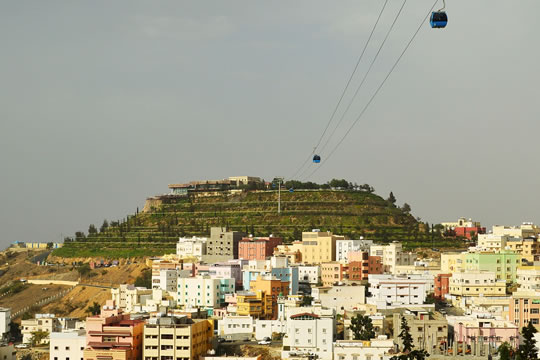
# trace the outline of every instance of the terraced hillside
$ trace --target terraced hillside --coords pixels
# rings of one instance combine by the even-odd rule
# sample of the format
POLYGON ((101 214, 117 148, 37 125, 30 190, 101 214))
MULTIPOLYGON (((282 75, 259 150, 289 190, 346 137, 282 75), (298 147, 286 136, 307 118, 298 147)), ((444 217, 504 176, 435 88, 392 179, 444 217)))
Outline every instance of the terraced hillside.
POLYGON ((53 255, 64 256, 86 256, 103 255, 103 251, 113 253, 115 257, 148 256, 173 252, 179 236, 207 235, 211 226, 221 226, 259 236, 280 236, 289 241, 301 238, 301 233, 316 228, 356 238, 360 236, 384 242, 395 240, 407 241, 412 246, 419 246, 427 240, 424 224, 418 223, 413 216, 377 195, 362 191, 302 190, 291 193, 286 191, 281 193, 281 214, 277 214, 277 191, 255 191, 226 196, 198 197, 165 197, 153 201, 151 206, 146 206, 147 211, 131 215, 107 228, 66 244, 64 248, 55 251, 53 255))

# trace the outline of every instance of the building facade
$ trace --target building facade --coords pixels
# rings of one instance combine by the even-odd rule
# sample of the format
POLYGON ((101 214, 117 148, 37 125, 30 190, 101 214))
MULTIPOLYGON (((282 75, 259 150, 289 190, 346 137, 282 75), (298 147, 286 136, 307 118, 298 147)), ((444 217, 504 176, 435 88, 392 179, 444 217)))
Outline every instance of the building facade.
POLYGON ((271 237, 250 237, 244 238, 238 243, 239 251, 238 258, 242 259, 251 260, 264 260, 273 255, 274 249, 278 246, 282 244, 282 238, 269 236, 271 237))
POLYGON ((302 262, 305 264, 320 264, 326 262, 334 261, 336 257, 336 241, 345 239, 343 238, 345 237, 334 235, 330 232, 311 231, 313 232, 302 232, 302 262))

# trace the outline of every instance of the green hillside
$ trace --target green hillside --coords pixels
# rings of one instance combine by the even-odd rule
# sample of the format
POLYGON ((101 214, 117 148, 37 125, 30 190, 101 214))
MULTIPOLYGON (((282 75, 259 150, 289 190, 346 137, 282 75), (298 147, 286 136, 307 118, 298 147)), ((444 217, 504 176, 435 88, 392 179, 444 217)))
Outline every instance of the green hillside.
POLYGON ((270 234, 283 237, 287 243, 301 238, 301 233, 315 228, 356 238, 362 236, 382 242, 397 240, 405 241, 410 247, 431 245, 431 240, 425 230, 425 225, 417 221, 412 215, 377 195, 364 191, 342 190, 300 190, 292 193, 285 191, 281 191, 281 214, 277 214, 277 191, 253 191, 232 195, 205 197, 162 197, 147 204, 145 212, 138 212, 108 226, 103 225, 99 230, 91 225, 88 236, 80 233, 61 249, 55 250, 54 255, 70 257, 81 256, 108 256, 117 257, 158 255, 175 251, 175 245, 179 236, 208 235, 211 226, 221 226, 259 236, 266 236, 270 234))

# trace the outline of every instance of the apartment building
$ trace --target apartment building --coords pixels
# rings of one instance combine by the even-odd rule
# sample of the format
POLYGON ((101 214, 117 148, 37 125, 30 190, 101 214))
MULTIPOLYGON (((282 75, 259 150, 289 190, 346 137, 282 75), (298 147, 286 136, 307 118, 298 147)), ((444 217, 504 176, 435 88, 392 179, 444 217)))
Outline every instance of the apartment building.
POLYGON ((501 279, 497 279, 495 273, 483 271, 471 271, 465 272, 453 273, 449 284, 449 292, 446 296, 453 304, 464 309, 472 306, 487 307, 500 306, 502 303, 507 304, 506 293, 506 281, 501 279))
POLYGON ((205 276, 199 275, 199 276, 188 278, 178 278, 178 286, 176 300, 177 305, 182 306, 185 308, 194 308, 198 307, 207 308, 219 308, 223 302, 224 304, 226 294, 231 294, 235 292, 235 279, 225 278, 212 278, 209 276, 205 276))
POLYGON ((4 308, 0 307, 0 338, 3 338, 2 339, 6 337, 10 331, 11 315, 11 309, 9 308, 4 308))
POLYGON ((148 320, 144 327, 144 341, 143 360, 163 360, 167 359, 178 360, 198 360, 200 356, 205 355, 208 350, 212 349, 213 323, 211 320, 203 319, 192 319, 186 316, 180 317, 170 317, 152 318, 148 320))
POLYGON ((248 316, 257 319, 271 319, 274 317, 273 302, 272 294, 259 290, 257 291, 238 291, 236 297, 236 314, 239 316, 248 316))
POLYGON ((495 235, 506 235, 512 237, 520 238, 537 237, 537 239, 540 234, 540 228, 534 224, 530 222, 525 222, 518 226, 512 226, 496 225, 492 227, 492 233, 495 235))
POLYGON ((497 252, 505 249, 510 238, 510 236, 506 235, 482 234, 478 234, 478 243, 477 247, 482 249, 485 251, 490 251, 497 252))
POLYGON ((143 334, 144 320, 131 320, 129 315, 124 313, 116 307, 114 301, 108 300, 101 310, 99 315, 86 318, 86 346, 83 355, 84 360, 99 360, 103 359, 122 360, 139 360, 142 354, 143 334))
POLYGON ((247 235, 243 232, 229 231, 225 228, 219 227, 212 227, 210 230, 210 237, 206 243, 206 255, 202 255, 202 260, 206 263, 210 264, 211 263, 222 262, 238 258, 238 245, 241 239, 247 235))
POLYGON ((86 330, 81 329, 79 330, 75 330, 59 332, 54 332, 50 334, 49 355, 49 359, 54 360, 83 360, 84 356, 84 350, 86 346, 86 330))
POLYGON ((178 242, 176 246, 176 254, 181 258, 195 258, 199 261, 201 261, 203 256, 206 255, 206 245, 209 238, 203 237, 198 237, 194 236, 190 238, 180 237, 178 242))
POLYGON ((320 266, 304 265, 299 265, 298 267, 297 265, 299 276, 299 282, 302 283, 306 283, 314 285, 318 284, 319 281, 321 276, 321 270, 320 266))
MULTIPOLYGON (((117 288, 112 288, 111 293, 112 299, 118 308, 119 308, 126 312, 133 312, 136 305, 140 305, 146 302, 146 300, 152 298, 152 289, 147 289, 143 287, 136 287, 130 284, 122 284, 117 288)), ((176 280, 176 271, 174 274, 176 280)))
POLYGON ((322 360, 333 360, 333 343, 335 339, 335 309, 325 309, 314 307, 306 307, 304 308, 295 308, 287 318, 286 333, 283 339, 283 345, 282 358, 288 358, 292 356, 302 356, 313 355, 322 360))
POLYGON ((230 340, 237 340, 235 341, 251 339, 253 335, 254 331, 254 318, 250 316, 237 316, 229 315, 224 317, 219 321, 218 328, 218 336, 225 339, 230 340))
POLYGON ((259 291, 267 295, 272 295, 272 315, 270 319, 277 319, 278 309, 277 302, 279 296, 285 296, 285 297, 289 295, 289 284, 287 281, 283 281, 271 275, 267 275, 263 276, 259 276, 256 280, 250 282, 250 291, 256 292, 259 291))
MULTIPOLYGON (((152 269, 152 289, 161 289, 166 291, 170 293, 174 293, 177 288, 177 284, 178 274, 179 270, 173 269, 155 269, 157 270, 152 269)), ((190 270, 184 270, 189 272, 191 274, 190 270)), ((183 269, 179 271, 184 271, 183 269)))
POLYGON ((540 331, 540 293, 536 292, 518 292, 513 293, 509 300, 509 321, 513 322, 520 329, 525 326, 530 322, 540 331))
POLYGON ((245 266, 242 272, 243 290, 251 290, 251 282, 260 277, 271 276, 289 284, 289 294, 297 294, 299 287, 299 270, 297 266, 290 266, 287 257, 278 257, 274 256, 267 260, 250 260, 247 266, 245 266))
POLYGON ((462 254, 463 263, 464 267, 464 271, 487 271, 495 273, 497 279, 515 283, 517 271, 517 267, 521 265, 521 260, 519 255, 511 251, 502 250, 500 253, 482 252, 467 252, 462 254))
POLYGON ((339 285, 341 286, 323 287, 316 287, 312 289, 312 295, 313 299, 319 302, 323 307, 336 309, 337 312, 341 314, 348 310, 352 310, 358 308, 361 304, 365 304, 366 300, 365 291, 365 286, 355 285, 357 286, 347 285, 339 285))
POLYGON ((264 260, 273 255, 274 249, 278 246, 282 244, 282 238, 270 236, 271 237, 246 237, 241 240, 238 245, 239 247, 239 251, 238 258, 242 259, 251 260, 264 260))
POLYGON ((445 295, 449 293, 450 281, 452 274, 437 274, 436 276, 435 274, 434 285, 434 297, 441 300, 445 299, 445 295))
POLYGON ((529 262, 533 262, 540 259, 540 244, 536 237, 529 237, 527 238, 511 238, 507 243, 506 248, 519 254, 521 258, 529 262))
POLYGON ((330 232, 323 232, 316 230, 309 232, 302 232, 302 262, 305 264, 320 264, 326 262, 334 261, 336 257, 336 240, 345 240, 344 236, 340 236, 334 235, 330 232))
POLYGON ((530 266, 521 266, 517 268, 517 284, 519 285, 518 292, 538 292, 540 295, 540 264, 536 262, 536 265, 530 266))
POLYGON ((302 263, 302 254, 303 248, 302 241, 295 241, 291 244, 283 245, 278 245, 274 250, 273 255, 277 257, 278 256, 284 256, 288 258, 289 264, 293 265, 302 263))
MULTIPOLYGON (((58 332, 62 330, 62 325, 59 318, 58 318, 53 314, 36 314, 34 319, 21 320, 21 332, 23 336, 23 343, 31 343, 32 337, 34 332, 46 332, 50 334, 54 332, 58 332)), ((48 337, 42 340, 43 344, 48 341, 48 337)))
POLYGON ((387 245, 372 245, 370 248, 370 256, 378 256, 381 258, 384 272, 394 274, 396 265, 413 265, 417 257, 415 253, 403 251, 402 244, 399 242, 393 242, 387 245))
POLYGON ((371 296, 366 299, 367 303, 382 308, 386 308, 387 306, 400 305, 423 304, 430 287, 433 282, 433 276, 422 277, 407 275, 391 276, 393 275, 370 275, 368 281, 370 285, 369 290, 371 296))
POLYGON ((235 260, 231 260, 227 262, 222 262, 213 264, 209 266, 209 276, 213 278, 230 278, 235 279, 235 288, 242 288, 242 267, 240 263, 235 260))
POLYGON ((348 255, 351 252, 365 251, 369 252, 370 246, 373 245, 373 240, 362 239, 356 240, 342 239, 344 240, 336 240, 336 261, 345 263, 349 262, 348 255))
POLYGON ((434 318, 429 312, 422 310, 406 310, 403 314, 395 313, 393 315, 393 329, 394 341, 401 349, 403 344, 399 335, 401 331, 401 324, 402 318, 405 318, 410 329, 410 333, 413 340, 414 349, 423 349, 431 352, 434 347, 448 342, 448 322, 444 317, 434 318))

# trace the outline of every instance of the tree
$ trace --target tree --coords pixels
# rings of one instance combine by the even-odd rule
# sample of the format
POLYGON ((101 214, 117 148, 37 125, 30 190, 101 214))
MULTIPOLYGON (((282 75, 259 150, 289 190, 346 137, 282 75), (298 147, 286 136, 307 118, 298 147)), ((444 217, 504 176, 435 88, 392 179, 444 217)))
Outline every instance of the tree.
POLYGON ((45 247, 49 250, 52 249, 54 245, 53 242, 48 242, 47 245, 47 247, 45 247))
POLYGON ((429 356, 428 352, 424 350, 413 350, 413 341, 412 337, 410 333, 410 327, 409 327, 405 317, 403 316, 401 320, 401 331, 398 336, 402 341, 403 345, 402 354, 398 355, 392 357, 391 360, 423 360, 429 356))
POLYGON ((302 298, 301 306, 303 307, 306 306, 311 306, 313 298, 312 296, 308 295, 304 295, 302 298))
POLYGON ((406 213, 410 213, 411 212, 411 208, 409 204, 405 203, 404 203, 402 207, 402 211, 406 213))
POLYGON ((150 289, 152 288, 152 273, 150 269, 145 269, 140 276, 137 277, 134 284, 137 287, 144 287, 150 289))
POLYGON ((93 302, 93 304, 87 308, 87 313, 88 313, 92 315, 96 315, 100 314, 101 310, 101 306, 96 302, 93 302))
POLYGON ((351 319, 351 324, 350 329, 354 336, 354 340, 369 340, 375 337, 375 332, 373 328, 372 320, 368 316, 364 316, 360 314, 358 314, 351 319))
POLYGON ((534 360, 538 359, 538 351, 535 346, 535 342, 534 335, 537 331, 530 320, 527 325, 522 328, 522 335, 524 340, 522 344, 518 347, 518 353, 522 360, 534 360))
POLYGON ((393 193, 394 192, 390 192, 389 196, 387 200, 389 202, 393 205, 395 205, 396 201, 396 199, 393 193))
POLYGON ((499 355, 499 360, 510 360, 511 357, 510 356, 512 349, 511 345, 507 342, 503 342, 499 347, 497 351, 499 355))
POLYGON ((81 277, 89 274, 91 270, 89 264, 84 264, 76 268, 78 272, 81 277))
POLYGON ((86 237, 84 233, 85 232, 78 231, 76 232, 75 233, 75 237, 76 241, 83 241, 86 237))
POLYGON ((94 224, 90 224, 88 230, 88 232, 89 236, 94 235, 96 235, 98 231, 95 225, 94 224))
POLYGON ((102 233, 106 231, 108 229, 109 225, 108 221, 105 219, 103 222, 103 223, 100 228, 100 233, 102 233))
POLYGON ((33 332, 32 333, 31 342, 33 346, 41 344, 41 342, 49 336, 49 332, 47 331, 35 331, 33 332))

